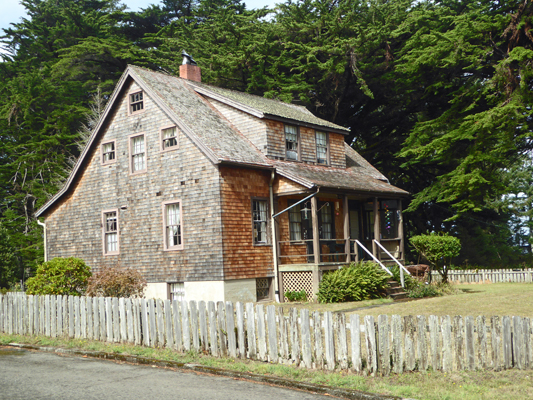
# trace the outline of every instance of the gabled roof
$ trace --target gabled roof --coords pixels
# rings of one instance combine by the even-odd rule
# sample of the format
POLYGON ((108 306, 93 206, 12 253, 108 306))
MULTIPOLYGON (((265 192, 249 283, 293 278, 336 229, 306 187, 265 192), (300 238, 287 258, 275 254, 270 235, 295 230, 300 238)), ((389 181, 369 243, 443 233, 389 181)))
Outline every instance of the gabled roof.
POLYGON ((347 129, 316 117, 303 107, 189 81, 180 78, 134 66, 128 66, 111 95, 102 117, 94 130, 63 188, 36 212, 36 217, 40 216, 69 191, 81 174, 101 136, 117 100, 131 80, 135 81, 141 88, 198 147, 214 164, 226 163, 259 168, 276 169, 279 174, 309 188, 317 186, 327 188, 334 188, 403 195, 408 193, 389 184, 384 176, 346 144, 347 170, 292 162, 273 161, 260 152, 244 135, 232 126, 202 95, 215 98, 228 104, 246 111, 260 118, 279 119, 345 134, 347 129))
POLYGON ((215 99, 255 116, 259 118, 278 119, 285 121, 294 121, 302 125, 325 130, 346 135, 349 133, 350 129, 341 126, 317 117, 304 107, 297 105, 283 102, 229 89, 225 89, 189 80, 189 84, 199 93, 205 96, 215 99))

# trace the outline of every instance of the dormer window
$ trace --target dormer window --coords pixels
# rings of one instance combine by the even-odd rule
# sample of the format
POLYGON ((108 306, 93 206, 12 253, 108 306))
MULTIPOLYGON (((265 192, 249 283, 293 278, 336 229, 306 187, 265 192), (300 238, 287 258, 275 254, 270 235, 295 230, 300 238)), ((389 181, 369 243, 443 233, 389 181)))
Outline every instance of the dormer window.
POLYGON ((286 159, 291 160, 299 160, 299 148, 298 127, 290 125, 285 125, 286 150, 286 159))
POLYGON ((327 165, 329 157, 328 135, 324 132, 316 131, 316 145, 317 159, 317 163, 327 165))
POLYGON ((132 114, 139 113, 144 111, 143 94, 142 90, 137 92, 129 94, 129 111, 130 115, 132 114))

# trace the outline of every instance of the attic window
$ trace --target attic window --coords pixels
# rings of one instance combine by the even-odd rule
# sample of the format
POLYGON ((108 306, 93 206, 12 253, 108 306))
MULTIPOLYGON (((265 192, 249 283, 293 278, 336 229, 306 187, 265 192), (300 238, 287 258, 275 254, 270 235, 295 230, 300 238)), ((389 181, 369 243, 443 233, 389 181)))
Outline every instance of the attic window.
POLYGON ((111 142, 104 143, 102 144, 101 149, 101 156, 102 164, 110 164, 115 162, 116 160, 116 148, 115 141, 109 141, 111 142))
POLYGON ((137 92, 129 94, 129 111, 130 115, 132 114, 139 113, 144 111, 143 94, 142 90, 137 92))
POLYGON ((160 129, 161 135, 161 151, 173 150, 178 148, 178 141, 177 130, 176 126, 165 127, 160 129))
POLYGON ((295 126, 289 125, 285 125, 286 150, 286 159, 291 160, 299 160, 299 151, 298 128, 295 126))

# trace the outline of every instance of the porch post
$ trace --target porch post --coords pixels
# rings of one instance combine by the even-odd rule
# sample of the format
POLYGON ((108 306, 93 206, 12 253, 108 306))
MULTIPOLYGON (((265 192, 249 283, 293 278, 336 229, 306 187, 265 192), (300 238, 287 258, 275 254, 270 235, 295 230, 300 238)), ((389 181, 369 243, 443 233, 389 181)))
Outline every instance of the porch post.
MULTIPOLYGON (((379 243, 380 239, 380 223, 379 206, 379 202, 377 197, 375 197, 373 201, 374 224, 374 240, 378 241, 379 243)), ((373 241, 372 243, 373 254, 379 261, 380 259, 380 252, 378 247, 373 241)))
POLYGON ((404 239, 403 214, 402 203, 401 199, 399 200, 398 201, 399 205, 398 206, 399 215, 398 228, 398 235, 400 239, 400 243, 399 248, 401 257, 400 258, 405 264, 404 245, 405 242, 404 239))
POLYGON ((348 196, 344 195, 343 203, 344 225, 344 235, 345 243, 346 263, 350 263, 351 259, 350 250, 350 240, 349 217, 349 213, 348 196))
POLYGON ((316 196, 311 198, 312 229, 313 235, 313 245, 314 263, 315 265, 313 269, 313 298, 318 291, 318 289, 320 278, 319 274, 320 274, 319 268, 318 266, 320 262, 320 253, 319 230, 318 223, 317 204, 317 200, 316 196))

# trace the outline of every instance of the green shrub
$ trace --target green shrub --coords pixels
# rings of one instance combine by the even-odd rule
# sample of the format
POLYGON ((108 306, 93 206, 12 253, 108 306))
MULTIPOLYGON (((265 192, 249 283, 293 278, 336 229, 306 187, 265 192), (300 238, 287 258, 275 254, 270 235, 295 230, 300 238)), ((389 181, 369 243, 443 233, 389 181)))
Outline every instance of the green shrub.
POLYGON ((419 235, 411 237, 409 240, 411 244, 419 253, 423 257, 429 262, 431 270, 437 270, 442 277, 442 282, 447 284, 447 273, 449 268, 444 268, 445 265, 450 266, 452 258, 458 256, 461 249, 461 244, 459 239, 445 234, 432 233, 428 235, 419 235))
POLYGON ((307 294, 305 290, 300 290, 302 291, 289 291, 285 292, 285 296, 288 300, 290 302, 303 302, 307 301, 307 294))
POLYGON ((27 294, 38 295, 76 295, 78 296, 83 295, 87 286, 87 281, 91 274, 90 267, 87 266, 83 260, 73 257, 68 258, 56 258, 42 264, 37 268, 36 275, 26 281, 27 294))
POLYGON ((330 303, 365 300, 375 298, 385 297, 390 276, 377 264, 372 262, 361 262, 356 264, 353 263, 338 270, 324 275, 323 276, 319 286, 318 301, 322 303, 330 303))
POLYGON ((134 297, 144 298, 144 290, 146 286, 146 280, 138 271, 131 269, 122 270, 111 268, 105 268, 95 273, 89 279, 86 294, 93 297, 97 296, 108 297, 123 297, 127 298, 134 297))
POLYGON ((456 293, 454 287, 448 283, 429 283, 417 282, 417 284, 407 290, 409 298, 414 298, 433 297, 456 293))
MULTIPOLYGON (((419 281, 415 278, 414 278, 409 274, 404 271, 404 278, 405 290, 408 290, 415 287, 419 284, 419 281)), ((393 274, 393 278, 396 282, 401 283, 401 281, 400 270, 398 266, 394 266, 390 269, 393 274)))

